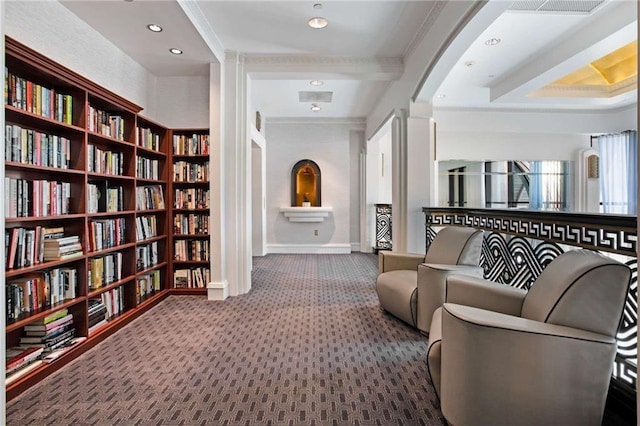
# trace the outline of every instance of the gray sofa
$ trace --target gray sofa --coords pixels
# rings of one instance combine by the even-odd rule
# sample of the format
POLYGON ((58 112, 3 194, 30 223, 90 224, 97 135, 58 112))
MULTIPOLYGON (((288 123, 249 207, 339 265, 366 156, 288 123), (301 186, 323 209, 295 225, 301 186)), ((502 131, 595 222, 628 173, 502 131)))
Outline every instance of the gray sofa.
POLYGON ((446 300, 442 307, 435 311, 431 325, 428 350, 428 370, 441 402, 442 412, 449 423, 457 426, 476 425, 601 425, 616 349, 616 334, 620 323, 631 278, 631 271, 627 266, 597 253, 585 250, 573 250, 560 255, 546 267, 528 292, 477 278, 465 276, 449 276, 446 281, 446 300))
POLYGON ((483 231, 465 227, 446 227, 439 231, 430 246, 426 255, 380 251, 379 256, 379 274, 376 281, 376 288, 381 308, 400 319, 425 333, 429 332, 433 313, 444 301, 445 278, 451 274, 466 274, 482 277, 482 271, 479 264, 483 236, 483 231))

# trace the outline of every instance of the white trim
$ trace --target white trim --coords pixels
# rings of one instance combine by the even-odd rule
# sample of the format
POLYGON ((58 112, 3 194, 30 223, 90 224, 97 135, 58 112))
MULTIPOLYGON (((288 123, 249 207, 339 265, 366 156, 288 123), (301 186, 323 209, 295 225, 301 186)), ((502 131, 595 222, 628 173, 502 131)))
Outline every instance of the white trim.
POLYGON ((207 284, 207 292, 208 300, 213 301, 222 301, 226 299, 229 295, 229 285, 227 281, 222 282, 211 282, 207 284))
POLYGON ((267 244, 267 252, 270 254, 347 254, 351 253, 351 244, 267 244))
POLYGON ((332 207, 281 207, 280 210, 290 222, 323 222, 325 217, 328 217, 333 210, 332 207))
POLYGON ((268 117, 268 125, 279 124, 297 124, 302 125, 315 124, 346 125, 355 126, 353 130, 365 130, 366 126, 366 119, 357 117, 349 118, 340 118, 322 117, 318 118, 308 117, 268 117))
POLYGON ((351 243, 351 252, 359 252, 361 251, 360 246, 361 248, 361 244, 359 243, 351 243))

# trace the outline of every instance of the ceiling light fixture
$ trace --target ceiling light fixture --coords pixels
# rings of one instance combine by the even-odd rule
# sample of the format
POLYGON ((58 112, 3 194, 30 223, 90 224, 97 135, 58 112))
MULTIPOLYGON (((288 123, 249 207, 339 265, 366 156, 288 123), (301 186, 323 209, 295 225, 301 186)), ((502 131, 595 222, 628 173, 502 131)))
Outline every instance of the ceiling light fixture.
POLYGON ((467 67, 471 67, 476 64, 475 63, 473 60, 469 60, 469 61, 464 62, 464 65, 467 67))
POLYGON ((490 46, 494 46, 500 43, 502 39, 498 38, 490 38, 484 42, 485 45, 490 46))
POLYGON ((147 25, 147 27, 150 31, 155 32, 162 32, 163 30, 163 28, 158 25, 154 24, 151 24, 147 25))
POLYGON ((310 85, 315 86, 322 86, 324 83, 324 81, 322 80, 315 79, 310 81, 310 85))
POLYGON ((317 3, 313 5, 313 8, 316 9, 322 9, 323 5, 321 3, 317 3))
POLYGON ((311 111, 315 112, 319 112, 322 108, 316 104, 312 104, 311 109, 310 107, 311 111))
POLYGON ((308 20, 308 24, 311 28, 316 29, 322 29, 328 26, 328 20, 322 17, 314 17, 312 18, 308 20))
POLYGON ((446 97, 446 95, 444 94, 438 94, 437 96, 436 94, 436 99, 442 99, 446 97))
POLYGON ((175 48, 170 48, 169 50, 172 54, 179 55, 183 54, 183 51, 181 49, 175 48))

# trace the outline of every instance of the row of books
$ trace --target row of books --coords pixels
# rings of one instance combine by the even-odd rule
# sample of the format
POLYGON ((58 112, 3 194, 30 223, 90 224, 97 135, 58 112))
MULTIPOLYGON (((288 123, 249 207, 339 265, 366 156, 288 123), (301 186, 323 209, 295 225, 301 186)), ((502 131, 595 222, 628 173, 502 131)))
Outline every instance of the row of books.
POLYGON ((121 152, 106 150, 94 145, 87 145, 87 170, 91 173, 96 173, 116 175, 123 175, 125 171, 123 171, 125 160, 123 151, 121 152))
POLYGON ((152 238, 157 236, 157 221, 156 216, 152 215, 145 216, 136 216, 136 235, 137 241, 142 241, 147 239, 152 238))
POLYGON ((140 271, 147 269, 158 264, 159 259, 158 246, 158 242, 154 240, 154 242, 136 247, 136 260, 137 270, 140 271))
POLYGON ((124 188, 119 185, 112 185, 105 181, 101 181, 97 182, 90 182, 87 187, 87 213, 110 212, 124 211, 124 188))
POLYGON ((174 259, 177 261, 209 261, 209 240, 198 240, 180 239, 175 241, 174 242, 174 259))
POLYGON ((175 189, 174 208, 179 209, 196 209, 209 208, 209 190, 202 188, 184 188, 184 189, 175 189))
POLYGON ((159 161, 154 159, 144 158, 146 157, 137 156, 136 161, 136 177, 143 179, 152 179, 159 180, 159 161))
POLYGON ((126 222, 124 218, 115 218, 111 219, 93 220, 89 222, 89 238, 90 250, 97 251, 117 246, 125 243, 126 222))
POLYGON ((160 136, 148 128, 139 127, 137 133, 137 145, 151 150, 158 151, 160 150, 160 142, 161 144, 160 136))
POLYGON ((5 104, 18 108, 31 113, 59 121, 68 124, 72 124, 73 110, 73 99, 71 95, 60 93, 53 89, 45 87, 12 73, 5 66, 5 104))
POLYGON ((155 270, 145 274, 144 274, 136 278, 137 289, 136 293, 137 297, 138 304, 150 296, 161 290, 161 278, 159 270, 155 270))
POLYGON ((94 290, 118 281, 122 279, 123 254, 120 252, 114 252, 103 256, 91 258, 89 259, 88 282, 88 290, 94 290))
POLYGON ((176 161, 173 166, 173 182, 205 182, 209 180, 209 162, 207 161, 201 164, 199 163, 193 163, 185 161, 176 161))
POLYGON ((69 169, 70 163, 71 143, 69 139, 61 136, 49 134, 30 129, 21 128, 20 126, 7 124, 5 130, 5 161, 16 162, 26 164, 65 169, 69 169))
POLYGON ((120 286, 116 288, 105 292, 101 294, 101 298, 106 308, 106 318, 110 319, 116 316, 121 312, 125 311, 125 299, 124 286, 120 286))
POLYGON ((76 297, 78 290, 78 272, 76 268, 64 267, 39 272, 8 281, 5 287, 6 294, 7 314, 7 320, 18 320, 23 313, 29 313, 48 306, 52 306, 65 300, 72 299, 76 297))
MULTIPOLYGON (((33 228, 18 227, 5 230, 5 261, 6 269, 18 269, 33 266, 51 260, 58 260, 51 257, 51 251, 50 249, 48 257, 45 244, 51 249, 51 240, 64 237, 64 227, 48 227, 36 226, 33 228)), ((79 237, 75 236, 74 241, 79 243, 79 237)))
POLYGON ((175 288, 204 288, 210 280, 210 272, 209 268, 199 267, 198 268, 178 269, 174 271, 174 284, 175 288))
POLYGON ((70 214, 71 184, 68 182, 64 182, 44 180, 34 180, 16 179, 5 176, 5 195, 8 199, 5 205, 5 218, 57 216, 70 214))
POLYGON ((197 214, 183 214, 179 213, 174 215, 174 234, 208 234, 209 228, 209 215, 197 214))
POLYGON ((89 335, 91 335, 94 331, 107 322, 107 309, 105 304, 102 299, 102 296, 97 298, 90 298, 88 301, 88 327, 89 335))
POLYGON ((173 135, 173 155, 204 155, 209 154, 209 135, 195 134, 189 135, 173 135))
POLYGON ((163 191, 162 185, 149 185, 145 186, 140 186, 136 187, 136 206, 137 210, 148 210, 163 209, 165 208, 163 191))
POLYGON ((111 137, 120 140, 124 140, 125 123, 123 117, 115 114, 100 110, 90 105, 88 109, 88 127, 89 131, 95 132, 105 136, 111 137))

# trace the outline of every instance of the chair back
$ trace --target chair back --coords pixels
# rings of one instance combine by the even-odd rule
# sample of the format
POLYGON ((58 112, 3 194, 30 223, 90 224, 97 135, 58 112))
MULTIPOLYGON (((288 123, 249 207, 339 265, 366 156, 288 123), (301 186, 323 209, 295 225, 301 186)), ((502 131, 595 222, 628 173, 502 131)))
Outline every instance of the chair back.
POLYGON ((425 263, 457 265, 467 265, 478 266, 480 261, 480 256, 483 238, 483 231, 472 228, 464 227, 445 227, 438 232, 429 247, 425 257, 425 263))
POLYGON ((524 301, 521 316, 528 319, 581 329, 615 337, 619 326, 631 278, 631 270, 625 265, 593 251, 578 249, 562 253, 548 265, 534 282, 524 301))

